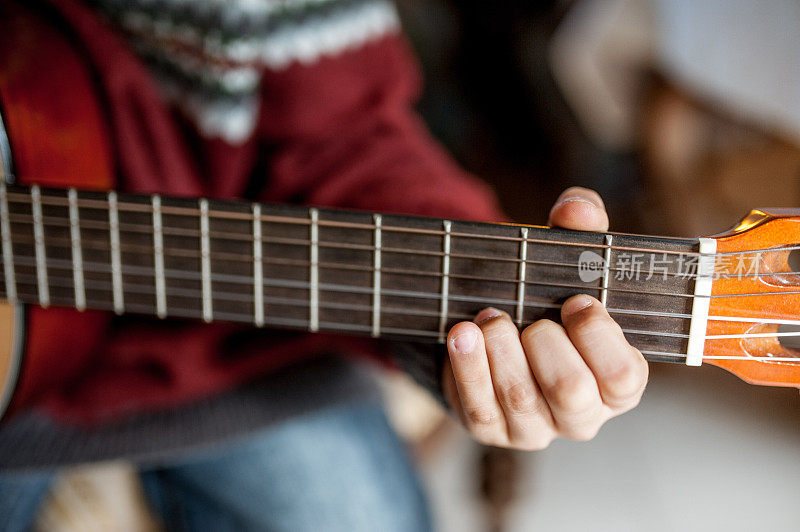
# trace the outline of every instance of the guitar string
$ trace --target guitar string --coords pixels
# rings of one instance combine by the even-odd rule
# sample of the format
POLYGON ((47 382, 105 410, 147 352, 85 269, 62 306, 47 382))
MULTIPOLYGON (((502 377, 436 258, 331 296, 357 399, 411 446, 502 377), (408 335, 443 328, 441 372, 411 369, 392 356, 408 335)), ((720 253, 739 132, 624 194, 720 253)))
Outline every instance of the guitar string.
MULTIPOLYGON (((631 293, 647 295, 684 298, 689 299, 702 298, 717 299, 726 298, 800 294, 800 290, 787 290, 768 292, 749 292, 726 294, 699 295, 688 293, 660 291, 656 292, 639 289, 608 287, 603 289, 610 292, 631 293)), ((585 285, 526 280, 526 285, 531 285, 560 288, 569 288, 594 291, 602 288, 585 285)), ((476 276, 465 274, 449 274, 450 277, 468 280, 502 282, 515 284, 519 282, 518 277, 510 278, 476 276)), ((441 271, 432 271, 384 268, 381 272, 402 275, 417 275, 433 277, 442 277, 441 271)), ((200 251, 193 249, 178 248, 171 246, 164 249, 164 255, 187 258, 200 258, 200 251)), ((320 262, 320 266, 335 269, 369 272, 373 271, 373 267, 331 262, 320 262)), ((267 263, 304 267, 308 267, 311 262, 300 259, 290 259, 266 257, 261 260, 267 263)), ((212 252, 211 257, 220 260, 234 260, 251 263, 252 255, 212 252)), ((121 244, 122 250, 150 253, 152 248, 143 245, 121 244)), ((54 243, 62 240, 65 244, 67 239, 60 239, 49 235, 47 239, 48 248, 68 248, 67 244, 60 246, 54 243)), ((34 240, 16 237, 14 244, 31 244, 34 240)), ((323 247, 341 247, 336 243, 321 241, 317 244, 323 247)), ((546 265, 561 267, 578 267, 574 265, 560 263, 551 263, 546 265)), ((383 252, 391 252, 392 248, 382 247, 383 252)), ((482 259, 485 257, 468 255, 472 259, 482 259)), ((773 273, 763 277, 774 277, 773 273)), ((651 281, 648 276, 644 281, 651 281)), ((92 240, 86 239, 87 244, 92 240)))
MULTIPOLYGON (((707 335, 705 339, 735 339, 769 337, 781 337, 800 336, 800 331, 788 331, 769 333, 748 333, 728 335, 707 335)), ((644 336, 656 336, 678 338, 689 338, 688 334, 659 331, 630 329, 622 329, 626 333, 644 336)), ((391 314, 404 314, 425 317, 439 317, 439 312, 384 307, 383 312, 391 314)), ((166 295, 176 297, 199 298, 203 295, 201 290, 188 288, 168 287, 166 295)), ((370 312, 373 308, 369 305, 359 305, 336 303, 320 303, 321 307, 343 310, 370 312)), ((309 307, 308 300, 295 298, 277 298, 265 295, 265 301, 272 303, 303 307, 309 307)), ((237 294, 216 290, 213 298, 239 302, 251 302, 250 294, 237 294)), ((113 288, 110 282, 87 279, 84 284, 88 290, 109 291, 113 288)), ((50 274, 49 278, 51 286, 71 288, 70 277, 50 274)), ((138 293, 155 294, 154 286, 134 283, 128 283, 128 288, 138 293)), ((131 273, 130 268, 123 267, 126 274, 133 275, 153 271, 145 267, 139 267, 131 273)), ((19 274, 17 279, 23 279, 22 284, 34 284, 35 279, 33 275, 19 274)), ((470 320, 474 316, 459 313, 450 313, 448 318, 470 320)), ((475 298, 454 295, 450 299, 472 302, 475 298)), ((309 284, 298 280, 293 287, 302 289, 308 288, 309 284)), ((52 269, 68 269, 67 264, 53 264, 52 269)), ((608 309, 610 314, 622 310, 637 313, 635 309, 608 309)), ((107 269, 93 269, 90 262, 90 271, 104 273, 109 273, 107 269)), ((189 278, 186 274, 178 278, 167 274, 166 279, 185 279, 189 278)), ((363 293, 370 293, 371 289, 363 287, 346 287, 350 288, 358 288, 363 293)), ((546 307, 561 308, 556 304, 539 304, 546 307)), ((393 291, 384 289, 383 294, 394 295, 393 291)), ((326 284, 320 284, 321 289, 326 290, 326 284)), ((29 258, 27 262, 33 266, 33 261, 29 258)), ((338 286, 339 292, 345 286, 338 286)), ((197 276, 192 280, 200 280, 197 276)), ((165 273, 171 273, 168 269, 165 273)), ((223 282, 231 280, 227 278, 223 282)))
MULTIPOLYGON (((268 236, 262 238, 262 242, 309 247, 310 240, 268 236)), ((440 257, 445 255, 441 250, 416 250, 408 248, 400 248, 386 247, 385 250, 389 252, 440 257)), ((483 259, 492 261, 518 263, 522 262, 519 258, 501 257, 451 253, 450 258, 483 259)), ((347 243, 319 242, 327 247, 369 251, 375 251, 374 245, 347 243)), ((120 231, 150 235, 152 231, 151 225, 119 223, 120 231)), ((162 230, 164 235, 195 237, 199 237, 199 231, 193 229, 164 227, 162 230)), ((246 235, 240 235, 210 231, 210 237, 219 240, 229 240, 251 242, 252 238, 246 235)), ((80 220, 82 228, 108 231, 109 225, 106 221, 80 220)), ((526 264, 533 264, 572 267, 578 267, 578 263, 565 263, 531 260, 526 260, 526 264)), ((15 213, 10 215, 10 221, 26 223, 32 219, 30 215, 15 213)), ((67 228, 66 224, 54 222, 53 220, 61 221, 59 218, 43 217, 42 221, 46 226, 67 228)), ((668 275, 694 278, 690 275, 672 272, 667 272, 668 275)), ((612 249, 618 250, 624 248, 612 246, 612 249)), ((243 255, 246 261, 249 255, 243 255)), ((619 268, 610 268, 615 272, 619 268)))
MULTIPOLYGON (((374 272, 374 266, 319 261, 318 265, 325 268, 361 272, 374 272)), ((443 275, 441 271, 430 271, 383 267, 380 272, 388 274, 439 277, 443 275)), ((479 276, 455 273, 449 273, 448 277, 459 279, 489 282, 518 283, 518 278, 511 279, 502 277, 479 276)), ((163 255, 179 258, 199 259, 201 256, 198 250, 173 247, 165 247, 163 255)), ((302 267, 308 267, 311 262, 301 259, 291 259, 267 256, 262 258, 262 263, 302 267)), ((607 291, 664 296, 692 298, 693 294, 666 292, 651 292, 634 289, 616 288, 611 287, 607 291)), ((600 290, 602 288, 574 284, 526 280, 526 285, 532 285, 548 287, 600 290)), ((210 258, 218 260, 232 260, 247 263, 252 263, 253 259, 251 255, 226 253, 222 252, 210 252, 210 258)), ((126 252, 137 252, 143 255, 151 253, 151 247, 142 245, 120 244, 120 250, 126 252)), ((65 239, 61 239, 50 236, 47 240, 49 249, 60 248, 67 252, 68 247, 65 239)), ((14 243, 31 244, 33 240, 16 238, 14 243)), ((321 247, 328 247, 326 242, 318 242, 321 247)), ((92 240, 86 239, 86 245, 90 244, 92 240)), ((552 266, 564 266, 559 263, 552 266)), ((392 248, 381 248, 385 250, 392 248)))
MULTIPOLYGON (((762 362, 783 364, 800 362, 800 357, 750 356, 724 355, 707 355, 702 360, 724 360, 748 362, 762 362)), ((320 321, 319 326, 321 331, 338 332, 346 332, 368 334, 371 329, 370 325, 364 325, 335 322, 320 321)), ((438 336, 438 332, 419 329, 382 327, 382 333, 386 336, 401 336, 424 337, 435 340, 438 336)), ((307 330, 308 324, 306 320, 272 316, 267 314, 264 318, 264 324, 279 327, 288 327, 300 330, 307 330)), ((672 353, 645 349, 640 351, 645 358, 649 357, 661 360, 666 359, 685 360, 688 356, 684 353, 672 353)), ((242 323, 251 323, 252 318, 250 314, 231 312, 215 312, 216 319, 221 320, 242 323)), ((201 319, 201 310, 170 307, 170 316, 177 318, 201 319)), ((131 312, 153 316, 155 305, 130 304, 126 305, 131 312)), ((108 302, 98 302, 87 298, 87 304, 93 307, 100 308, 104 305, 108 306, 108 302)), ((52 300, 58 304, 57 296, 52 300)), ((73 306, 66 302, 65 306, 73 306)))
MULTIPOLYGON (((518 264, 523 261, 517 258, 464 254, 452 252, 448 256, 455 258, 485 260, 518 264)), ((325 247, 375 252, 374 245, 320 241, 318 245, 325 247)), ((310 240, 270 236, 265 236, 260 240, 265 243, 292 245, 306 247, 310 246, 310 240)), ((416 250, 408 248, 382 247, 385 252, 440 257, 444 256, 444 252, 431 250, 416 250)), ((152 226, 140 224, 126 224, 122 223, 118 225, 121 232, 139 233, 148 235, 152 234, 152 226)), ((250 243, 253 239, 246 235, 240 235, 210 231, 209 236, 216 240, 230 240, 250 243)), ((199 237, 199 232, 192 229, 163 227, 162 234, 172 236, 199 237)), ((580 265, 576 263, 553 262, 529 259, 524 261, 527 264, 576 268, 580 265)), ((96 229, 104 231, 108 230, 109 224, 103 221, 81 220, 82 229, 96 229)), ((43 217, 42 221, 45 227, 53 227, 68 228, 66 224, 54 223, 52 217, 43 217)), ((12 214, 9 221, 16 222, 21 220, 24 224, 32 219, 29 215, 12 214)), ((665 272, 670 276, 682 276, 693 280, 693 276, 674 272, 665 272)), ((237 259, 245 261, 253 260, 250 254, 240 254, 237 259)), ((619 268, 609 268, 613 271, 622 270, 619 268)))
MULTIPOLYGON (((531 259, 522 260, 517 257, 501 257, 453 253, 449 257, 493 261, 574 268, 578 268, 581 264, 537 260, 531 259)), ((712 273, 715 279, 725 278, 776 277, 791 275, 800 275, 800 271, 776 272, 759 271, 752 273, 734 273, 728 274, 712 273)), ((682 272, 673 272, 654 267, 651 261, 650 268, 642 271, 640 267, 636 269, 636 273, 651 274, 646 280, 650 279, 653 275, 660 277, 679 277, 690 281, 702 275, 682 272)), ((374 245, 320 241, 319 245, 325 247, 375 252, 374 245)), ((307 248, 310 244, 309 240, 270 236, 260 239, 265 243, 302 246, 307 248)), ((414 250, 407 248, 383 247, 386 252, 440 257, 445 255, 442 251, 426 250, 414 250)), ((209 237, 215 240, 227 240, 251 243, 253 238, 243 235, 209 231, 209 237)), ((162 231, 165 236, 181 236, 199 238, 200 232, 192 229, 163 227, 162 231)), ((152 227, 146 224, 119 224, 119 231, 151 235, 152 227)), ((98 230, 105 231, 109 230, 109 222, 94 220, 81 220, 81 229, 98 230)), ((59 223, 59 218, 43 217, 42 221, 45 227, 69 228, 67 224, 59 223)), ((17 223, 28 223, 32 216, 16 213, 9 216, 10 221, 17 223)), ((630 267, 609 267, 609 271, 626 273, 632 271, 630 267)), ((240 254, 232 260, 250 261, 253 257, 248 254, 240 254)), ((608 249, 615 250, 615 246, 609 246, 608 249)), ((779 251, 786 248, 773 248, 779 251)))
MULTIPOLYGON (((104 265, 97 263, 89 264, 91 270, 103 272, 108 272, 108 269, 104 265)), ((488 304, 514 304, 514 301, 506 300, 496 300, 487 299, 483 300, 488 304)), ((438 298, 440 294, 402 293, 400 295, 431 297, 438 298)), ((686 315, 666 315, 666 317, 674 317, 689 318, 692 316, 686 315)), ((249 277, 241 277, 240 281, 247 283, 251 282, 250 281, 249 277)), ((774 321, 768 320, 753 320, 764 323, 775 323, 774 321)), ((62 269, 69 269, 70 266, 63 262, 62 265, 62 269)), ((144 271, 144 275, 151 275, 152 271, 144 271)), ((535 304, 531 303, 524 306, 535 306, 535 304)), ((465 296, 465 300, 469 301, 471 299, 465 296)), ((770 334, 766 334, 763 336, 771 336, 770 334)), ((654 313, 654 315, 658 315, 658 313, 654 313)), ((650 332, 654 334, 656 332, 650 332)), ((557 307, 557 305, 552 306, 557 307)))
MULTIPOLYGON (((399 335, 426 338, 433 340, 438 339, 439 333, 429 330, 383 326, 380 332, 385 336, 395 336, 399 335)), ((308 321, 304 319, 282 317, 267 314, 263 317, 266 325, 289 327, 301 330, 308 330, 308 321)), ((367 333, 371 330, 371 326, 338 322, 320 321, 320 328, 329 331, 338 331, 367 333)), ((239 322, 248 324, 252 322, 252 315, 234 312, 215 312, 216 319, 227 321, 239 322)), ((170 316, 177 318, 200 319, 200 310, 170 307, 170 316)), ((154 307, 152 304, 125 304, 130 312, 152 316, 154 307)), ((654 355, 678 359, 682 359, 687 356, 682 353, 675 353, 653 352, 654 355)), ((89 304, 100 308, 108 302, 95 302, 89 299, 89 304)), ((71 306, 66 300, 62 305, 71 306)), ((58 304, 58 296, 54 300, 58 304)), ((643 355, 649 352, 643 351, 643 355)))
MULTIPOLYGON (((628 246, 601 244, 587 244, 567 241, 527 238, 526 242, 588 248, 622 250, 704 257, 718 257, 732 255, 747 255, 779 250, 788 251, 800 249, 800 245, 742 251, 706 253, 628 246)), ((374 231, 375 227, 374 223, 345 222, 329 220, 318 220, 319 227, 333 227, 354 228, 374 231)), ((251 213, 216 210, 209 208, 209 216, 213 218, 253 221, 251 213)), ((271 215, 261 215, 261 221, 303 225, 311 225, 310 221, 302 217, 271 215)), ((444 237, 445 233, 441 230, 404 227, 383 226, 382 230, 393 232, 424 234, 444 237)), ((195 217, 200 215, 199 207, 162 206, 162 214, 195 217)), ((486 235, 452 232, 451 236, 478 239, 503 240, 521 243, 522 238, 518 236, 486 235)), ((151 213, 150 203, 132 203, 118 200, 118 210, 124 212, 151 213)), ((78 207, 108 210, 107 200, 93 200, 86 198, 78 198, 78 207)), ((66 197, 41 195, 42 205, 69 206, 66 197)), ((8 196, 9 203, 18 203, 26 206, 30 205, 30 199, 26 194, 9 191, 8 196)), ((663 240, 674 240, 682 242, 697 240, 689 238, 656 237, 663 240)), ((645 235, 615 233, 608 233, 617 236, 641 237, 645 235)), ((500 226, 517 226, 517 224, 494 224, 500 226)))
MULTIPOLYGON (((607 288, 611 291, 630 292, 677 297, 708 297, 712 298, 752 296, 757 295, 789 295, 800 292, 787 291, 723 294, 696 296, 692 294, 663 292, 643 292, 639 290, 615 288, 607 288)), ((664 279, 669 276, 690 280, 701 276, 652 269, 637 269, 637 274, 648 274, 645 281, 660 277, 664 279)), ((734 278, 745 277, 770 278, 799 274, 800 271, 780 272, 761 272, 753 274, 732 274, 714 277, 734 278)), ((323 247, 360 250, 374 252, 375 246, 323 241, 318 244, 323 247)), ((277 237, 263 237, 261 242, 308 247, 310 241, 299 239, 288 239, 277 237)), ((465 254, 451 253, 449 257, 477 260, 503 261, 519 263, 521 259, 502 258, 465 254)), ((443 252, 386 247, 382 247, 383 251, 390 253, 422 254, 443 256, 443 252)), ((252 256, 248 254, 236 254, 213 251, 212 255, 227 260, 252 261, 252 256)), ((526 264, 572 268, 577 268, 580 264, 530 260, 525 260, 526 264)), ((190 230, 179 230, 163 228, 164 235, 199 237, 199 232, 190 230)), ((194 257, 199 257, 199 252, 193 249, 173 248, 164 252, 176 256, 180 253, 194 257)), ((461 278, 491 281, 517 283, 519 279, 493 278, 470 276, 461 273, 461 278)), ((131 230, 130 225, 120 224, 120 232, 139 232, 148 234, 153 231, 149 226, 137 225, 138 230, 131 230)), ((417 275, 442 276, 440 271, 430 272, 419 270, 404 270, 390 273, 417 275)), ((216 240, 225 239, 245 241, 249 243, 253 239, 231 238, 233 235, 210 232, 210 236, 216 240)), ((543 283, 532 281, 525 284, 541 284, 547 286, 561 286, 567 288, 586 288, 586 285, 543 283)), ((142 252, 149 252, 149 247, 124 244, 129 249, 135 249, 142 252)), ((65 224, 53 223, 45 218, 43 222, 45 226, 67 228, 65 224)), ((626 274, 627 268, 613 268, 609 271, 626 274)), ((340 269, 348 269, 359 270, 360 267, 342 264, 340 269)), ((49 246, 54 247, 51 243, 61 239, 48 236, 49 246)), ((101 230, 106 230, 109 225, 97 222, 101 230)), ((16 238, 14 243, 31 243, 26 240, 16 238)), ((361 271, 369 271, 372 269, 364 266, 361 271)), ((87 226, 87 221, 81 221, 83 226, 87 226)), ((329 263, 328 267, 336 267, 329 263)), ((98 227, 86 227, 92 229, 98 227)))
MULTIPOLYGON (((740 321, 767 324, 800 324, 800 321, 728 316, 711 316, 717 321, 740 321)), ((686 314, 658 312, 635 309, 610 309, 611 313, 623 314, 628 313, 669 318, 690 319, 691 315, 686 314)), ((516 305, 519 301, 494 298, 486 298, 471 296, 462 296, 454 295, 450 298, 457 301, 473 302, 491 305, 516 305)), ((433 299, 440 299, 440 294, 398 290, 384 290, 385 294, 403 297, 411 297, 433 299)), ((249 276, 237 276, 214 274, 212 279, 218 282, 236 282, 249 285, 253 282, 249 276)), ((368 293, 370 289, 345 285, 327 284, 323 289, 331 291, 368 293)), ((277 280, 272 281, 268 280, 264 286, 287 286, 293 288, 307 288, 309 284, 302 282, 281 282, 277 280)), ((180 279, 198 280, 198 274, 170 270, 168 277, 173 280, 180 279)), ((153 268, 143 267, 126 266, 126 273, 152 276, 153 268)), ((109 269, 104 264, 91 262, 86 265, 87 271, 103 273, 108 273, 109 269)), ((526 301, 523 306, 537 308, 560 308, 558 304, 548 304, 526 301)), ((66 260, 51 259, 52 268, 68 269, 71 267, 66 260)), ((32 258, 27 257, 27 265, 33 265, 32 258)), ((26 257, 19 257, 24 262, 26 257)))
MULTIPOLYGON (((587 248, 591 247, 600 249, 606 248, 656 253, 671 254, 680 254, 686 256, 711 256, 712 254, 704 254, 693 252, 680 252, 668 250, 641 248, 628 248, 621 246, 615 246, 597 245, 534 239, 525 239, 529 242, 558 245, 569 245, 587 248)), ((728 255, 738 255, 742 256, 771 251, 789 251, 800 248, 800 246, 788 246, 777 248, 766 248, 754 250, 713 254, 716 257, 728 255)), ((462 236, 468 238, 489 238, 510 240, 521 242, 520 238, 454 233, 453 236, 462 236)), ((320 225, 330 225, 359 227, 364 229, 373 230, 374 226, 367 224, 343 224, 334 222, 328 223, 322 220, 320 225)), ((763 271, 752 275, 756 277, 774 277, 793 274, 798 272, 771 272, 767 276, 763 271)), ((424 232, 429 234, 444 235, 442 231, 420 230, 413 230, 409 228, 396 228, 400 232, 424 232)), ((176 212, 172 214, 184 214, 192 216, 198 216, 200 210, 188 209, 183 209, 184 212, 176 212)), ((796 292, 788 291, 780 292, 752 294, 739 294, 742 295, 788 295, 796 292)), ((309 223, 304 220, 293 218, 281 220, 288 223, 309 223)), ((733 356, 731 357, 703 357, 709 359, 717 358, 722 359, 743 360, 741 356, 733 356)), ((747 318, 751 321, 762 323, 776 323, 775 321, 747 318)), ((774 357, 764 357, 763 360, 775 362, 781 359, 774 357)), ((750 275, 744 274, 731 274, 730 277, 744 277, 750 275)), ((676 356, 671 353, 654 353, 667 356, 676 356)), ((133 205, 141 207, 137 204, 128 204, 123 202, 124 205, 133 205)), ((149 212, 149 209, 141 209, 142 212, 149 212)), ((757 360, 754 356, 746 360, 757 360)), ((786 360, 792 361, 796 358, 787 358, 786 360)), ((107 205, 103 205, 98 208, 107 208, 107 205)), ((242 218, 251 219, 245 214, 242 218)), ((785 322, 790 322, 793 320, 779 320, 785 322)), ((724 319, 729 320, 733 317, 724 317, 724 319)), ((386 228, 389 232, 395 228, 386 228)), ((222 212, 226 215, 231 214, 222 212)), ((574 267, 578 265, 570 265, 574 267)))

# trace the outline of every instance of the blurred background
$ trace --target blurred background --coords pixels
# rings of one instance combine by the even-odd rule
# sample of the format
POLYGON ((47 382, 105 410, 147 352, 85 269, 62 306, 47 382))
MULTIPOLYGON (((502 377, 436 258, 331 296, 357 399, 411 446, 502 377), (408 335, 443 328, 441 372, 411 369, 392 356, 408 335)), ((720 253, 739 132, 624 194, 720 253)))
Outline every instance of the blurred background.
MULTIPOLYGON (((509 216, 520 222, 545 223, 549 207, 562 189, 577 184, 599 190, 605 199, 615 231, 697 237, 725 230, 754 207, 800 206, 800 5, 794 0, 649 0, 503 1, 398 0, 404 26, 423 67, 427 85, 418 107, 433 132, 465 168, 493 184, 509 216)), ((639 409, 609 423, 590 443, 555 442, 547 451, 527 454, 488 449, 475 444, 428 399, 398 375, 386 378, 393 418, 415 452, 430 495, 439 531, 595 530, 600 531, 769 530, 795 528, 800 520, 800 398, 797 390, 753 387, 717 369, 653 365, 650 384, 639 409)), ((50 530, 153 530, 126 466, 110 465, 67 473, 42 512, 39 527, 50 530)))

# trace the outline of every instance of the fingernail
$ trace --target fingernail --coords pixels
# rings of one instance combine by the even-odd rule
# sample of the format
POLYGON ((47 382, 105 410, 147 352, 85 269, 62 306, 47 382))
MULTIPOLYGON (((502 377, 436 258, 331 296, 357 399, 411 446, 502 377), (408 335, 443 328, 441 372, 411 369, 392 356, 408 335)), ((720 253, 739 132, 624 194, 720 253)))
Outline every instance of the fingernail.
POLYGON ((567 300, 562 307, 562 316, 569 316, 577 313, 589 307, 593 304, 593 299, 586 295, 581 294, 573 297, 567 300))
POLYGON ((497 308, 490 307, 483 310, 476 315, 473 321, 479 325, 491 319, 501 316, 503 314, 497 308))
POLYGON ((584 203, 596 208, 602 208, 602 205, 597 202, 594 198, 585 197, 581 196, 570 195, 565 197, 558 200, 554 206, 554 209, 562 206, 568 203, 577 202, 584 203))
POLYGON ((465 354, 472 351, 477 341, 477 335, 474 330, 470 330, 457 336, 452 339, 452 344, 455 351, 460 354, 465 354))

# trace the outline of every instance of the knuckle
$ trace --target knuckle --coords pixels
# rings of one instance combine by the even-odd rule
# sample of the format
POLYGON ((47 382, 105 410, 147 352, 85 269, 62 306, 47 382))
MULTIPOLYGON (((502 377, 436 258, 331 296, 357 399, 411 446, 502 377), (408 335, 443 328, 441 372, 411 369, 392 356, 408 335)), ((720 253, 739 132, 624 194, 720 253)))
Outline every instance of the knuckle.
POLYGON ((601 377, 601 386, 606 389, 609 396, 607 400, 620 404, 627 404, 638 401, 641 396, 646 383, 648 374, 646 362, 640 357, 619 361, 612 371, 601 377))
POLYGON ((467 422, 470 426, 478 429, 486 427, 490 427, 495 425, 499 419, 499 414, 496 409, 488 406, 472 406, 464 409, 465 417, 467 422))
POLYGON ((526 327, 521 334, 521 338, 525 344, 534 343, 543 335, 553 334, 554 333, 561 330, 561 326, 549 319, 541 319, 526 327))
POLYGON ((485 371, 472 371, 459 367, 463 365, 456 361, 452 366, 459 369, 456 375, 456 381, 463 386, 473 386, 482 384, 487 377, 485 371))
POLYGON ((502 315, 479 324, 487 341, 493 339, 511 337, 518 337, 518 332, 516 328, 510 320, 507 315, 502 315))
POLYGON ((572 334, 576 334, 584 338, 601 338, 610 332, 619 332, 621 335, 621 328, 609 317, 599 313, 585 313, 588 315, 582 316, 579 315, 571 325, 570 329, 572 334))
POLYGON ((549 392, 548 396, 552 407, 557 410, 569 414, 580 414, 588 411, 594 406, 596 385, 592 378, 579 374, 572 374, 562 377, 555 381, 549 388, 549 392))
POLYGON ((516 415, 527 415, 537 413, 541 407, 531 381, 518 381, 506 386, 500 386, 498 392, 499 398, 502 404, 507 407, 510 412, 516 415))

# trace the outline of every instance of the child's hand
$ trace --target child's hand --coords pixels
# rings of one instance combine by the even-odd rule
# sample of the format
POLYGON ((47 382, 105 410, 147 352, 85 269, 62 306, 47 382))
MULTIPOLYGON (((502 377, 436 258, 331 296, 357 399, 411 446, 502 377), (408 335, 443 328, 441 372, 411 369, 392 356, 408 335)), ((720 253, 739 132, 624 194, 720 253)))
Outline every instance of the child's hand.
MULTIPOLYGON (((449 358, 444 367, 443 384, 447 400, 474 438, 486 444, 530 450, 544 449, 557 436, 584 441, 593 438, 605 421, 634 407, 639 401, 647 381, 648 367, 642 355, 626 341, 619 326, 614 322, 599 301, 589 296, 579 295, 566 300, 561 311, 563 326, 549 320, 539 320, 520 332, 508 314, 490 308, 482 310, 472 322, 460 322, 450 330, 447 341, 449 358)), ((594 191, 578 188, 565 190, 551 211, 549 221, 550 225, 573 229, 603 231, 608 229, 608 219, 601 199, 594 191)))

